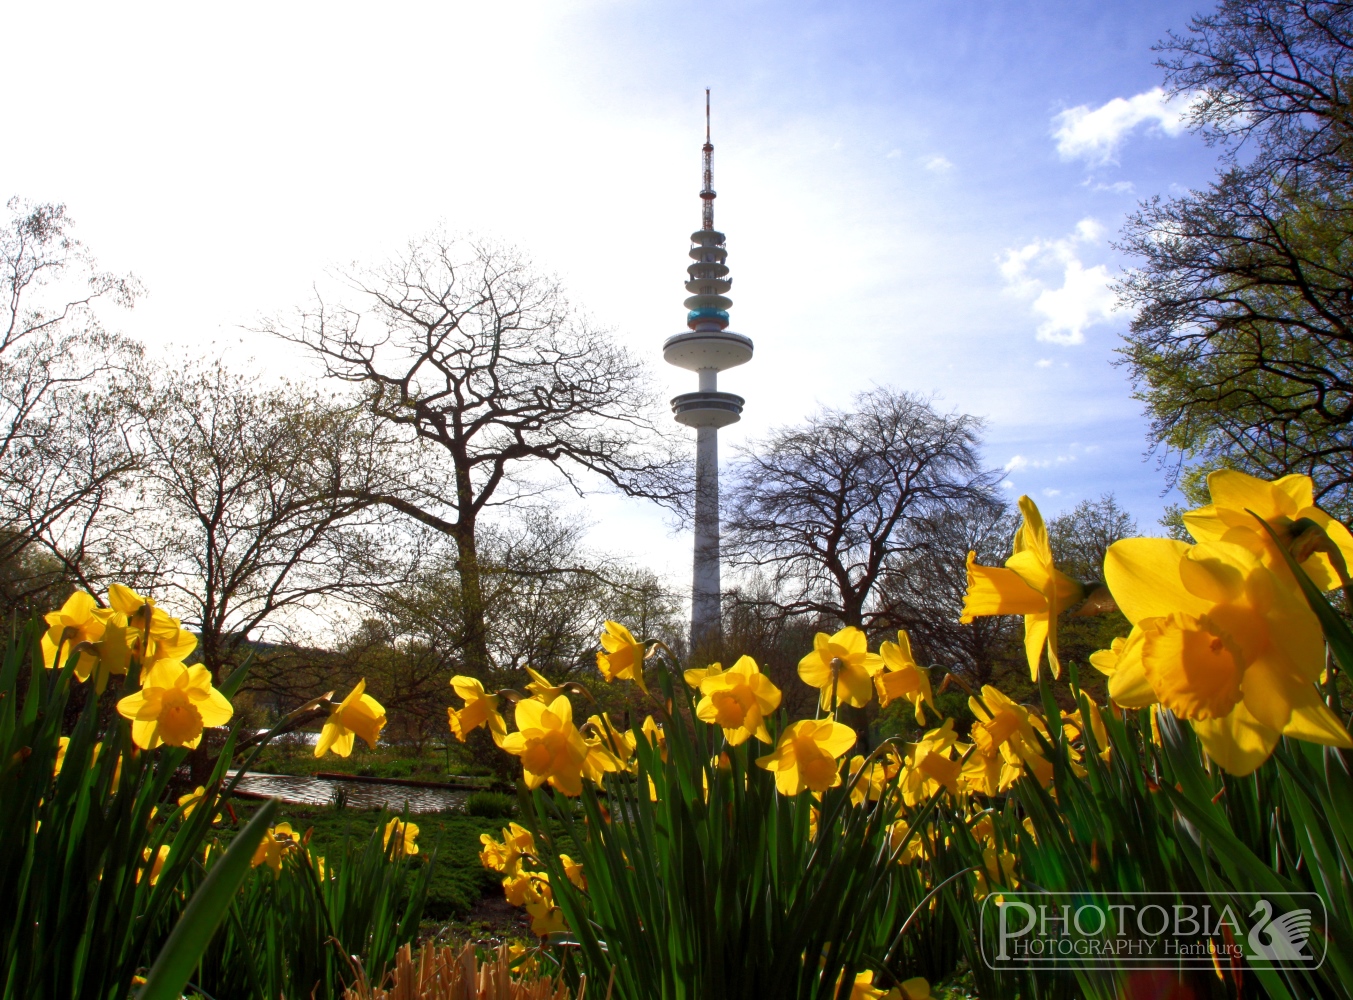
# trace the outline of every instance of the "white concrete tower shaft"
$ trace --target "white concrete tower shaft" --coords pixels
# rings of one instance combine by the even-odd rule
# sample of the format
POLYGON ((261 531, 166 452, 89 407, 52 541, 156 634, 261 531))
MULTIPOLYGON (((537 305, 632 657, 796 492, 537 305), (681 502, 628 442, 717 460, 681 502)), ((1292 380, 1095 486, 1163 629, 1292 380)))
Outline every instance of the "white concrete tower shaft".
POLYGON ((717 390, 717 372, 750 361, 754 349, 751 339, 727 329, 732 302, 725 294, 731 288, 724 234, 714 229, 712 171, 709 94, 706 90, 706 140, 702 148, 702 228, 691 235, 689 276, 685 286, 690 295, 685 301, 688 331, 671 337, 664 344, 665 361, 698 374, 698 391, 675 396, 671 401, 675 420, 697 431, 691 640, 692 650, 698 652, 719 637, 721 612, 718 429, 738 421, 744 402, 741 397, 717 390))

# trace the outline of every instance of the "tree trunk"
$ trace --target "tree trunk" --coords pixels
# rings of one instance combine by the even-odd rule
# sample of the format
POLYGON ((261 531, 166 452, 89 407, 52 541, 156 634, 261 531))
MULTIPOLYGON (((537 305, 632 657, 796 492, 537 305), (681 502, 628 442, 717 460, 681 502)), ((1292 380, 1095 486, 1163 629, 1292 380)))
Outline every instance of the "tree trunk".
POLYGON ((455 535, 457 546, 457 571, 460 587, 460 607, 464 632, 463 637, 463 660, 466 673, 488 684, 492 681, 492 667, 487 646, 487 629, 480 566, 478 559, 473 520, 455 535))

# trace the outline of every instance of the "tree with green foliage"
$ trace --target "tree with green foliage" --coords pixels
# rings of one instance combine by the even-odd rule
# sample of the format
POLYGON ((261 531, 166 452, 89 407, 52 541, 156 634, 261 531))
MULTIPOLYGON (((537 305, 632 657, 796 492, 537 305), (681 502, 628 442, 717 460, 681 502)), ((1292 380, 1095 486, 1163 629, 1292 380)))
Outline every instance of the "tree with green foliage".
POLYGON ((1320 504, 1346 518, 1353 514, 1353 137, 1353 5, 1325 0, 1223 0, 1212 14, 1194 18, 1185 34, 1171 34, 1158 48, 1171 93, 1192 95, 1190 126, 1222 153, 1218 177, 1205 189, 1143 203, 1122 231, 1120 247, 1137 263, 1118 284, 1122 302, 1136 311, 1122 355, 1152 421, 1151 440, 1176 462, 1176 471, 1231 466, 1269 477, 1298 472, 1313 476, 1320 504))

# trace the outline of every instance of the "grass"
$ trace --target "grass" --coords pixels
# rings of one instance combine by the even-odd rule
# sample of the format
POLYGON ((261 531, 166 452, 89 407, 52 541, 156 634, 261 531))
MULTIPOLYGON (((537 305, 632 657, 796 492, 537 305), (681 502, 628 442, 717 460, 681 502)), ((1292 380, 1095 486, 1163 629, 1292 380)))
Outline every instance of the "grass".
MULTIPOLYGON (((478 856, 481 832, 498 837, 505 820, 454 813, 412 815, 411 821, 418 825, 419 862, 427 863, 435 852, 436 860, 425 913, 425 921, 461 923, 467 919, 481 899, 501 897, 502 893, 499 877, 481 866, 478 856)), ((312 842, 323 853, 342 844, 345 838, 366 839, 380 821, 381 811, 302 806, 281 804, 276 822, 288 822, 301 836, 310 830, 312 842)), ((231 805, 243 823, 259 807, 256 801, 236 799, 231 805)))

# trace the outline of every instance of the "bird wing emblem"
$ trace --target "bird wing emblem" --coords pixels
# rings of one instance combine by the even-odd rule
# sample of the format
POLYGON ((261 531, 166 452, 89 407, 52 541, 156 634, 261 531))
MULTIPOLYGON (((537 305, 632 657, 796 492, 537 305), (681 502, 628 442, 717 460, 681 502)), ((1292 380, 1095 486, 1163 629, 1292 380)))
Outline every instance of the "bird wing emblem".
POLYGON ((1264 930, 1269 933, 1275 949, 1287 945, 1295 953, 1301 953, 1310 934, 1312 922, 1312 915, 1309 907, 1286 912, 1281 916, 1274 919, 1264 930))

